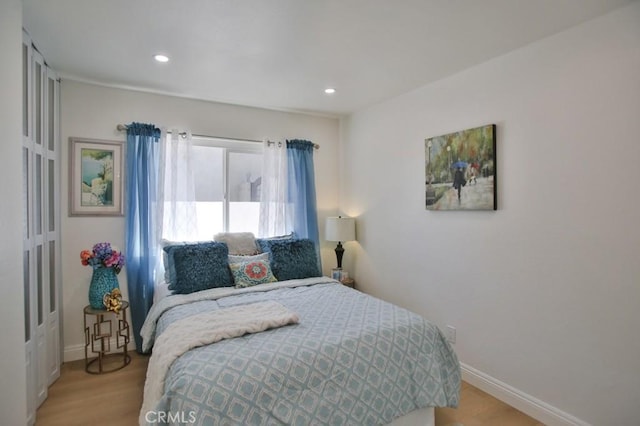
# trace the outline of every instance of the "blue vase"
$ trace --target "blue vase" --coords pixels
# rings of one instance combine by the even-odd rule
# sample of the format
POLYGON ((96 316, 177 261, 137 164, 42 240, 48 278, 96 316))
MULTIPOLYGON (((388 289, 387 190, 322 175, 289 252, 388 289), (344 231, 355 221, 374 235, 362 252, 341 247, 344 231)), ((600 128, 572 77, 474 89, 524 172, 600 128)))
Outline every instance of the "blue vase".
POLYGON ((118 280, 114 268, 95 268, 93 271, 89 289, 89 303, 92 309, 105 309, 104 302, 103 304, 104 295, 111 292, 114 288, 119 288, 118 280))

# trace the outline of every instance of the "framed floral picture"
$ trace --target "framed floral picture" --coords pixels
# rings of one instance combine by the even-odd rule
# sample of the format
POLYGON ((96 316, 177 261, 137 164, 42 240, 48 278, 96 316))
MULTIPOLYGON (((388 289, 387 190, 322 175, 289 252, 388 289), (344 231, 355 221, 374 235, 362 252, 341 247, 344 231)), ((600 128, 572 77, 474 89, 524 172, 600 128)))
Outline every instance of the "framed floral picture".
POLYGON ((70 142, 69 211, 69 216, 120 216, 124 215, 123 204, 123 157, 124 143, 120 141, 111 141, 71 137, 70 142))
POLYGON ((427 210, 497 210, 496 149, 496 124, 490 124, 483 126, 425 139, 425 197, 427 210))

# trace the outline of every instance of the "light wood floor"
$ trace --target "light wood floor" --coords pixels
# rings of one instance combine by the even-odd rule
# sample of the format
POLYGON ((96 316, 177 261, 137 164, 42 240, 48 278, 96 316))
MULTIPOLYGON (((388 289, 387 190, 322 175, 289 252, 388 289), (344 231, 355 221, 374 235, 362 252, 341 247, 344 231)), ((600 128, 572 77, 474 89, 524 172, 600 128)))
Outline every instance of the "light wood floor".
MULTIPOLYGON (((36 426, 111 426, 115 425, 135 426, 141 404, 148 357, 133 353, 131 364, 121 370, 102 375, 92 375, 85 372, 83 360, 63 364, 60 379, 50 387, 48 398, 37 411, 36 426)), ((440 408, 436 409, 436 426, 451 426, 459 424, 466 426, 543 426, 542 424, 463 381, 461 392, 461 403, 458 409, 440 408)))

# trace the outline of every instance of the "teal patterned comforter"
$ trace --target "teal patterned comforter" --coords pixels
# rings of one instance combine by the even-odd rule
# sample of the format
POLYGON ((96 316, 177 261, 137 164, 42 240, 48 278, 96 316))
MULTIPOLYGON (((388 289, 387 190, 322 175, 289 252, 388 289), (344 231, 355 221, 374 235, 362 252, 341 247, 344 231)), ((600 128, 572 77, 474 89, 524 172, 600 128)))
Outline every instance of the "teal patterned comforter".
POLYGON ((437 327, 412 312, 346 287, 328 278, 325 283, 236 294, 213 300, 201 300, 171 308, 162 314, 156 325, 155 333, 159 336, 171 322, 209 310, 273 299, 297 313, 301 321, 297 324, 231 339, 189 350, 173 363, 166 378, 164 395, 154 411, 147 415, 148 423, 213 425, 383 425, 416 409, 429 406, 458 407, 461 375, 457 357, 437 327))

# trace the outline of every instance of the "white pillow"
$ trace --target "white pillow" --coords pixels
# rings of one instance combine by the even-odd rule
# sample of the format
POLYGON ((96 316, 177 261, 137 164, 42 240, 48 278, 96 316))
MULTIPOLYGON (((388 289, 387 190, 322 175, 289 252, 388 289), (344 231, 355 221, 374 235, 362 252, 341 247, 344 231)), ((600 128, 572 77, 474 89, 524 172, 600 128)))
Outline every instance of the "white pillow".
POLYGON ((249 261, 270 261, 270 255, 267 251, 267 253, 261 253, 257 255, 251 256, 233 255, 229 255, 228 258, 229 264, 246 262, 249 261))
POLYGON ((154 286, 153 304, 154 304, 158 303, 161 299, 169 295, 173 294, 172 290, 168 290, 168 283, 161 279, 160 282, 156 283, 155 288, 154 286))

